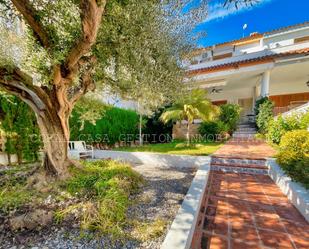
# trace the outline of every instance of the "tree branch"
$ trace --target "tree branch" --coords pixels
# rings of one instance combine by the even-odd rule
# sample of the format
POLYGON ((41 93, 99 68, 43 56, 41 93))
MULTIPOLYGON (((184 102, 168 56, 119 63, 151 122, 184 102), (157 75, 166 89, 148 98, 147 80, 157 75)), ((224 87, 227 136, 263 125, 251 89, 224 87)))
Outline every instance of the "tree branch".
POLYGON ((44 28, 42 24, 37 18, 37 12, 32 5, 29 0, 11 0, 13 4, 16 8, 23 16, 26 21, 31 28, 36 38, 43 47, 48 49, 50 47, 50 43, 48 34, 44 28))
POLYGON ((74 89, 70 101, 73 106, 82 96, 84 96, 87 92, 92 91, 96 88, 94 87, 96 87, 94 82, 93 82, 91 70, 88 70, 81 78, 81 82, 80 86, 74 89))
POLYGON ((38 112, 52 106, 52 104, 47 94, 39 86, 35 86, 31 77, 25 73, 21 71, 18 67, 11 68, 7 67, 0 67, 0 87, 1 87, 10 93, 19 97, 29 104, 29 100, 36 108, 38 112))
POLYGON ((97 35, 106 3, 106 0, 102 0, 99 5, 96 0, 80 0, 80 6, 82 29, 82 34, 80 38, 77 42, 71 49, 66 60, 65 65, 65 69, 69 72, 74 71, 74 69, 77 65, 82 56, 86 55, 90 50, 93 44, 95 43, 97 35))

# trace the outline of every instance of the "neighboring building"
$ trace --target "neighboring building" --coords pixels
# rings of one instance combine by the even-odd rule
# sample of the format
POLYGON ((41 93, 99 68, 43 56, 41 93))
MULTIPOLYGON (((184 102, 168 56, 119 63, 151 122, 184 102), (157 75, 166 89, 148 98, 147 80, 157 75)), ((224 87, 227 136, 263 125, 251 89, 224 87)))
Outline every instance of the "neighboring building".
POLYGON ((252 114, 255 101, 259 96, 269 96, 275 105, 275 114, 284 112, 309 101, 309 22, 295 25, 264 33, 253 33, 247 37, 199 49, 195 51, 190 55, 190 59, 184 61, 187 71, 188 79, 185 81, 193 80, 194 85, 208 90, 210 98, 214 104, 235 103, 240 105, 243 109, 242 115, 245 120, 246 114, 252 114))

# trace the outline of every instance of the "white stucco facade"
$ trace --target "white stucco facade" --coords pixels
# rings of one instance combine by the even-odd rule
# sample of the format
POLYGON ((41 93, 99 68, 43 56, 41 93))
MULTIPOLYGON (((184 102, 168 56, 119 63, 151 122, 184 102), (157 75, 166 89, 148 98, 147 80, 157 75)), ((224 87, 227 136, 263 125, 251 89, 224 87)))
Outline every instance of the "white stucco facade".
POLYGON ((246 109, 248 114, 250 107, 253 111, 254 101, 261 96, 269 96, 275 100, 275 104, 281 107, 281 105, 291 105, 303 102, 309 101, 309 67, 309 22, 306 23, 300 24, 261 34, 255 33, 248 37, 201 49, 189 60, 184 61, 189 77, 184 81, 193 83, 196 87, 204 88, 208 91, 210 99, 215 102, 217 101, 231 103, 237 103, 241 105, 246 109))

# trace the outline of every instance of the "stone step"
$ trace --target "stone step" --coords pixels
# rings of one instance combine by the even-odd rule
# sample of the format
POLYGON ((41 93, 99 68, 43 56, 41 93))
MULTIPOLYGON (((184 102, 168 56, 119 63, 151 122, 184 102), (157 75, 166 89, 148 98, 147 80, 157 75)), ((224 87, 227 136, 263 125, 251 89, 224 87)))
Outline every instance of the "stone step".
POLYGON ((222 157, 219 157, 213 156, 211 160, 211 163, 223 165, 231 164, 234 165, 245 165, 243 166, 249 165, 266 166, 266 160, 264 159, 260 159, 242 158, 222 157))
POLYGON ((229 173, 236 173, 253 174, 264 175, 268 175, 268 169, 250 168, 238 167, 229 167, 223 166, 225 167, 213 165, 211 166, 211 170, 215 171, 219 171, 229 173))
POLYGON ((213 156, 211 162, 211 169, 213 170, 227 172, 243 173, 254 174, 268 174, 268 168, 266 165, 266 160, 261 158, 261 159, 255 158, 257 159, 245 158, 237 158, 223 157, 219 157, 213 156))
POLYGON ((233 145, 239 145, 240 141, 243 144, 249 144, 247 145, 253 144, 255 145, 264 144, 265 142, 261 140, 258 140, 254 138, 234 138, 230 139, 230 140, 226 142, 226 144, 233 145))
POLYGON ((256 134, 256 131, 236 131, 232 134, 256 134))
POLYGON ((255 125, 253 124, 238 124, 237 127, 242 128, 255 128, 255 125))
POLYGON ((249 133, 251 134, 244 134, 242 133, 238 134, 236 133, 235 135, 235 133, 231 136, 234 138, 248 138, 252 139, 255 138, 256 133, 255 135, 255 133, 253 134, 249 133))
POLYGON ((236 132, 245 132, 249 131, 256 132, 257 131, 256 128, 250 127, 246 128, 237 128, 236 132))
POLYGON ((213 162, 212 161, 211 166, 224 167, 231 167, 240 168, 257 169, 267 169, 269 168, 265 165, 251 164, 245 164, 229 163, 221 163, 213 162))

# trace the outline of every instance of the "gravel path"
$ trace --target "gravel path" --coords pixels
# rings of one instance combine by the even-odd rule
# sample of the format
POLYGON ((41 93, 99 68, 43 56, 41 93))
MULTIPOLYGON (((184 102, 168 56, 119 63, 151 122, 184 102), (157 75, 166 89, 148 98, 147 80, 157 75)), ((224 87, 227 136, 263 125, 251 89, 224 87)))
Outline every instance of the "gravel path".
POLYGON ((195 169, 181 169, 160 167, 145 165, 135 165, 133 168, 144 176, 146 183, 142 191, 138 194, 137 198, 139 201, 128 210, 128 218, 137 219, 146 222, 151 222, 159 219, 164 221, 168 224, 163 235, 158 238, 149 240, 146 242, 138 242, 130 239, 123 244, 117 241, 112 243, 107 237, 96 238, 89 234, 84 234, 81 236, 79 228, 64 228, 54 227, 33 233, 21 234, 11 239, 0 233, 0 248, 6 248, 17 249, 21 248, 44 249, 71 249, 84 248, 90 249, 95 248, 118 249, 159 249, 165 237, 166 233, 174 218, 191 183, 195 173, 195 169))

